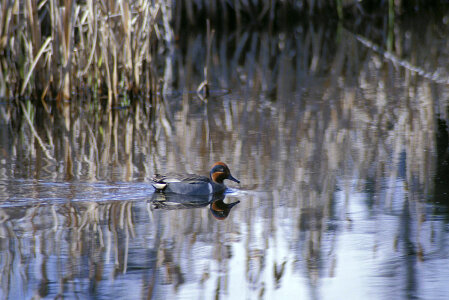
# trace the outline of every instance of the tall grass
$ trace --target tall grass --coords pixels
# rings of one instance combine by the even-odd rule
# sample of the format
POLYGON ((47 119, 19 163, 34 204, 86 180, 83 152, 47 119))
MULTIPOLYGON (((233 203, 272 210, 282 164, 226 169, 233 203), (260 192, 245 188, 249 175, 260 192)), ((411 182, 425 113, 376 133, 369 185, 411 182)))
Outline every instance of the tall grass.
POLYGON ((99 2, 90 0, 80 3, 68 0, 60 1, 53 0, 38 2, 33 0, 21 1, 10 1, 2 1, 0 21, 0 47, 1 59, 0 78, 2 78, 1 97, 31 96, 36 101, 48 98, 62 100, 66 100, 86 89, 101 98, 106 97, 107 108, 120 104, 120 95, 151 94, 156 88, 157 81, 154 73, 156 68, 155 53, 163 51, 166 44, 170 42, 173 36, 161 12, 167 10, 167 3, 162 1, 103 1, 99 2))
MULTIPOLYGON (((139 95, 150 97, 157 91, 160 84, 166 84, 166 78, 158 71, 170 64, 169 55, 173 52, 174 40, 185 34, 185 25, 206 27, 206 19, 210 19, 212 28, 244 30, 246 25, 272 28, 294 23, 306 16, 330 16, 335 19, 369 14, 374 10, 369 1, 335 0, 269 1, 259 0, 255 1, 225 0, 209 1, 202 0, 186 1, 154 0, 100 1, 46 0, 39 2, 35 0, 2 0, 0 8, 0 98, 30 97, 38 103, 47 99, 67 100, 78 94, 87 92, 95 94, 95 99, 101 99, 106 109, 125 103, 139 95)), ((389 17, 391 27, 395 15, 411 8, 423 7, 439 2, 414 0, 412 4, 405 1, 389 1, 375 7, 389 17)))

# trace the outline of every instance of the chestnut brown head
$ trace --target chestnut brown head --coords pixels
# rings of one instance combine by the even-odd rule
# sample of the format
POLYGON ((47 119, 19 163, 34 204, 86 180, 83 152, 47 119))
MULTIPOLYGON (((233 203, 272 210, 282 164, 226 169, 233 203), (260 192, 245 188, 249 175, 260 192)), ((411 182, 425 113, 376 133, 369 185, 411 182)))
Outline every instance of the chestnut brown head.
POLYGON ((230 171, 228 167, 225 163, 221 162, 218 162, 213 165, 211 170, 210 173, 210 179, 214 182, 221 184, 222 184, 225 179, 231 180, 235 182, 240 183, 240 181, 232 176, 230 171))

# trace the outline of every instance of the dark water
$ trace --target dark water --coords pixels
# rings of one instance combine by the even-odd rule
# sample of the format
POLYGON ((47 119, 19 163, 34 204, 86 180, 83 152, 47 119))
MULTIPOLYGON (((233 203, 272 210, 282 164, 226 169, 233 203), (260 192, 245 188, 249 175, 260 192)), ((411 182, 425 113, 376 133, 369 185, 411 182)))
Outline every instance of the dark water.
POLYGON ((300 25, 291 32, 241 32, 235 35, 216 35, 211 68, 213 88, 207 103, 200 100, 194 92, 201 79, 204 38, 201 34, 187 38, 174 47, 173 54, 164 61, 164 87, 156 108, 143 102, 105 114, 82 101, 67 103, 59 114, 27 106, 39 139, 34 134, 21 109, 4 102, 0 107, 0 299, 56 298, 253 299, 444 299, 449 293, 449 241, 447 179, 447 104, 448 86, 444 82, 447 69, 441 62, 448 62, 447 30, 434 23, 423 23, 421 27, 405 20, 393 33, 360 32, 356 34, 342 28, 300 25), (207 174, 211 165, 218 160, 226 162, 241 184, 229 183, 230 188, 224 198, 160 198, 147 183, 154 172, 173 171, 207 174), (390 53, 388 43, 392 37, 396 43, 390 53), (429 42, 424 45, 421 38, 423 29, 429 42))

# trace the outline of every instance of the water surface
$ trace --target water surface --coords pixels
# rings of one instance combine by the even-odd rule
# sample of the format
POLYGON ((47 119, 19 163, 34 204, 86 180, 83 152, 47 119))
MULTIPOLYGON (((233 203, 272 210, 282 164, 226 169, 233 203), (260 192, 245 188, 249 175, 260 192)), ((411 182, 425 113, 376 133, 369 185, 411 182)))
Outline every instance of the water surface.
POLYGON ((424 46, 413 26, 404 21, 395 33, 397 44, 391 52, 378 51, 389 48, 377 34, 362 31, 356 34, 340 27, 299 26, 288 32, 241 32, 237 35, 217 34, 213 47, 212 92, 208 100, 203 102, 193 91, 202 80, 202 63, 204 38, 201 34, 183 39, 165 63, 165 84, 156 107, 144 101, 104 114, 84 102, 68 101, 58 113, 29 108, 42 145, 18 108, 6 103, 1 103, 0 182, 0 298, 23 299, 35 297, 54 298, 254 299, 366 299, 405 298, 444 299, 448 293, 449 235, 446 185, 447 121, 447 85, 441 83, 445 71, 437 61, 447 61, 446 37, 434 25, 426 23, 428 43, 424 46), (153 173, 169 171, 207 174, 214 161, 225 161, 242 184, 229 183, 229 190, 222 199, 188 199, 188 206, 180 198, 157 199, 148 183, 153 173), (237 203, 226 212, 210 204, 218 200, 221 205, 237 203), (423 71, 411 69, 405 62, 421 67, 423 71))

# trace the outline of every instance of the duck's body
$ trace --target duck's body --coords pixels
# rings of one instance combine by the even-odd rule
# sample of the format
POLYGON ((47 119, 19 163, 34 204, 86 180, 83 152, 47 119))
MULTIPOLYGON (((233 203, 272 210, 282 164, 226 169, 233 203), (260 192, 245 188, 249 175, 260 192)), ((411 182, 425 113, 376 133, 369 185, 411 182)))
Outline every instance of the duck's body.
POLYGON ((225 179, 231 180, 239 183, 239 181, 231 175, 230 171, 226 164, 217 161, 212 167, 209 177, 193 174, 172 174, 164 175, 156 174, 152 179, 152 184, 156 189, 158 191, 169 193, 183 194, 188 195, 207 195, 217 193, 223 193, 226 189, 224 182, 225 179))
POLYGON ((155 190, 162 191, 168 193, 172 193, 190 195, 207 195, 211 194, 225 191, 226 187, 224 184, 215 183, 207 177, 194 174, 171 174, 163 175, 157 174, 152 178, 153 182, 152 185, 157 189, 155 190))

